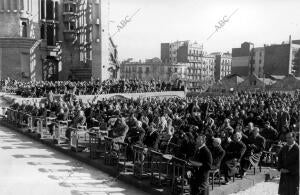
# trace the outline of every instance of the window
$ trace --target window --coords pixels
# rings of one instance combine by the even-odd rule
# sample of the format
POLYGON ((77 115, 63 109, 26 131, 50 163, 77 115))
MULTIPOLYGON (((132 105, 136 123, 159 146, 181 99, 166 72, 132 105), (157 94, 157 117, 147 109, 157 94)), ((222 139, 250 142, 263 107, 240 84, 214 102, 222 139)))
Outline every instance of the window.
POLYGON ((53 46, 54 44, 54 29, 53 25, 47 25, 47 45, 53 46))
POLYGON ((69 4, 64 4, 64 12, 69 12, 69 4))
POLYGON ((58 2, 55 2, 55 20, 59 20, 59 12, 58 8, 59 8, 58 2))
POLYGON ((52 20, 54 19, 53 15, 54 17, 53 7, 54 9, 54 4, 52 0, 46 0, 46 19, 48 20, 52 20))
POLYGON ((261 58, 259 61, 259 64, 261 64, 261 58))
POLYGON ((22 37, 25 37, 26 39, 27 35, 27 23, 26 22, 22 22, 22 37))
POLYGON ((70 6, 69 9, 70 7, 69 11, 71 12, 75 12, 75 5, 73 4, 68 5, 70 6))
POLYGON ((45 24, 41 24, 40 31, 40 35, 41 39, 45 39, 45 24))

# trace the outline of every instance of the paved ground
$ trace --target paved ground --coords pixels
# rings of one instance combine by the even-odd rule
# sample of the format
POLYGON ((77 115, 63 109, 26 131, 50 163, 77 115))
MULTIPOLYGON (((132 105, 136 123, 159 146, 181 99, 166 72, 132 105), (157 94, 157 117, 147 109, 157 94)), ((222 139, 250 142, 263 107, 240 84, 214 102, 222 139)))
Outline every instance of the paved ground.
POLYGON ((278 183, 276 182, 261 182, 263 183, 259 183, 248 189, 247 190, 238 192, 239 193, 231 194, 232 195, 276 195, 278 191, 278 183))
POLYGON ((19 134, 13 132, 5 127, 0 126, 0 195, 109 195, 143 195, 144 193, 135 189, 131 186, 116 181, 111 177, 100 171, 81 163, 30 139, 19 134))

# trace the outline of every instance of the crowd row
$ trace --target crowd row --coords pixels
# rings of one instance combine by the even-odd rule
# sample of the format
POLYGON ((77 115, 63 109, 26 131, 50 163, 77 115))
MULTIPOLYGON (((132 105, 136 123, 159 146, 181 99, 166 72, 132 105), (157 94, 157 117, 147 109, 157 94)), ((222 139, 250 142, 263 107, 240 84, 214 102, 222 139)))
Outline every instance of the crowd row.
POLYGON ((93 81, 71 82, 73 81, 39 81, 25 82, 13 80, 2 80, 1 85, 3 90, 8 90, 24 97, 45 97, 49 92, 55 94, 64 94, 71 90, 74 94, 79 95, 92 95, 112 93, 137 93, 150 92, 171 91, 175 91, 184 90, 181 80, 177 80, 173 82, 159 81, 127 80, 108 80, 101 82, 97 80, 93 81))

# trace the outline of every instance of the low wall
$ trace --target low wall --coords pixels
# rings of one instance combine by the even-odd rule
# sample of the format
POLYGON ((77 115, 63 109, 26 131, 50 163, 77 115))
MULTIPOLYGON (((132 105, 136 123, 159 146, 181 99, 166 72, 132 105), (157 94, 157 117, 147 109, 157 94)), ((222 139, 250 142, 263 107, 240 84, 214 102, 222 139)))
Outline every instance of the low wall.
MULTIPOLYGON (((111 94, 91 95, 81 95, 77 96, 79 100, 80 98, 85 103, 94 99, 97 100, 95 101, 100 100, 112 98, 125 98, 129 99, 148 98, 152 98, 156 97, 163 98, 167 98, 176 97, 183 98, 187 97, 184 91, 166 91, 164 92, 157 92, 137 93, 119 93, 111 94)), ((0 95, 3 97, 2 98, 6 100, 9 103, 13 103, 11 102, 15 101, 19 103, 23 103, 21 102, 23 101, 39 102, 46 98, 23 98, 19 96, 13 94, 9 94, 4 93, 0 95)), ((61 95, 54 95, 56 97, 61 95)))

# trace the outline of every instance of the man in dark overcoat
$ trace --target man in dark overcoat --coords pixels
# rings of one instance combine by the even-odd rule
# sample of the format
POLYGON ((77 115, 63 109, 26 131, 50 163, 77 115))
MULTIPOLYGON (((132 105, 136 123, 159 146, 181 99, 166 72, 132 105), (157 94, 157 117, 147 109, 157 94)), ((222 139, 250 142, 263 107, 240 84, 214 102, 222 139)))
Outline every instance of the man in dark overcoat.
POLYGON ((286 134, 286 139, 287 143, 280 151, 278 157, 278 170, 281 172, 280 179, 278 194, 281 195, 295 195, 299 194, 299 147, 297 143, 295 141, 296 137, 294 133, 292 132, 291 132, 286 134))
POLYGON ((209 170, 211 170, 213 160, 212 159, 212 155, 210 151, 206 145, 205 144, 206 137, 203 135, 198 135, 196 138, 196 148, 195 153, 193 157, 190 162, 191 162, 192 166, 193 167, 192 172, 188 172, 188 176, 191 176, 190 187, 191 185, 191 195, 209 195, 209 188, 208 184, 209 174, 209 170))

